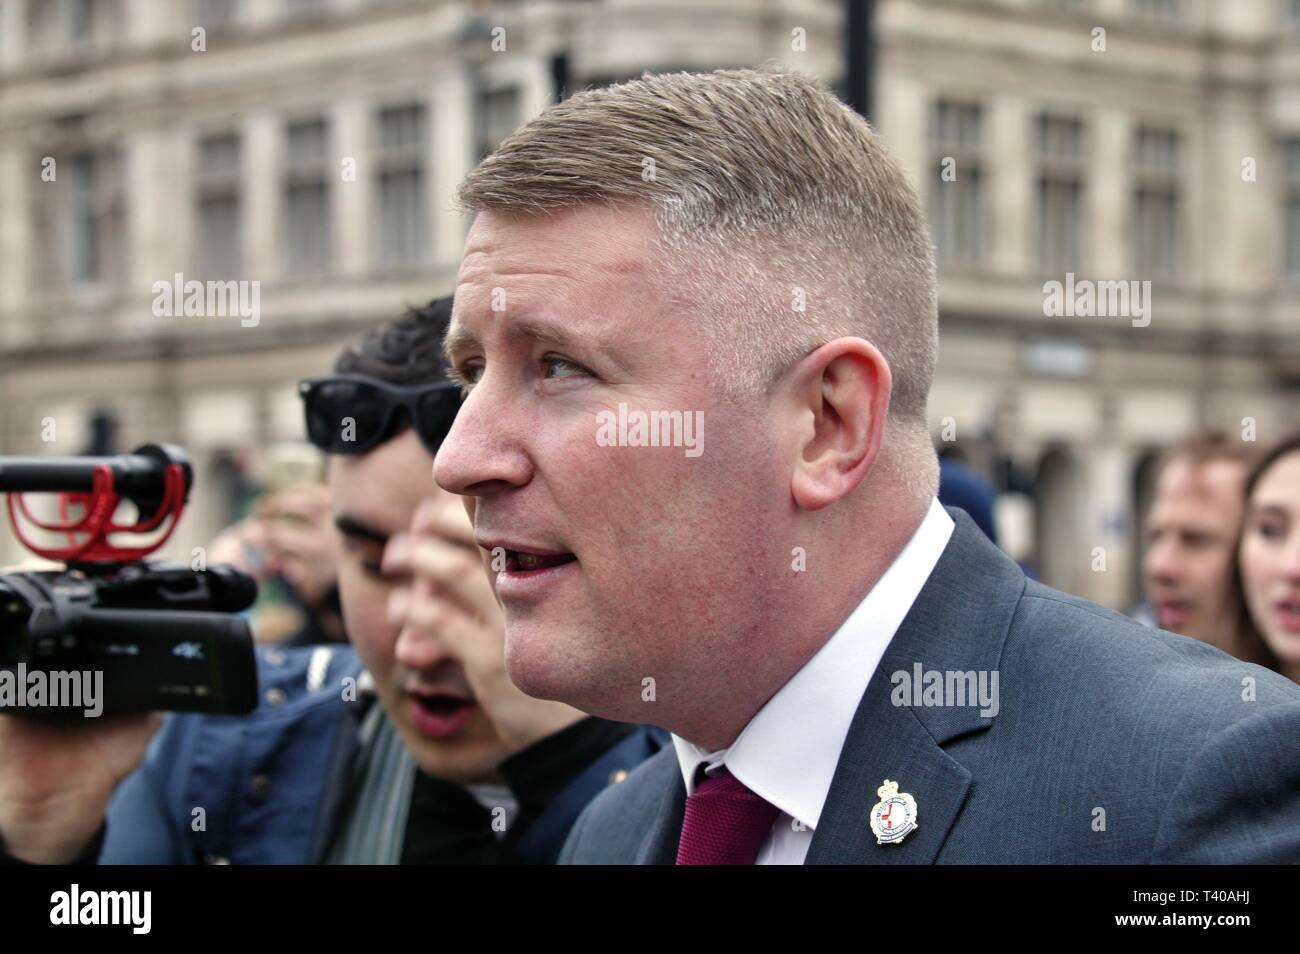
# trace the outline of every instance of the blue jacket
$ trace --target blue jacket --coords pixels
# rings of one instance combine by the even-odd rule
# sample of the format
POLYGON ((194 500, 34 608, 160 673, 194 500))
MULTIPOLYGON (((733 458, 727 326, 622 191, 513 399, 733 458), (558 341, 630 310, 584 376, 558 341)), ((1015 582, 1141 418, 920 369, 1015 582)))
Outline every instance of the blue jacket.
MULTIPOLYGON (((239 864, 320 863, 341 810, 358 749, 357 722, 342 695, 343 679, 360 677, 361 665, 350 646, 258 649, 260 706, 248 716, 171 715, 153 742, 141 766, 120 785, 110 804, 100 862, 134 864, 234 863, 239 864)), ((640 726, 575 778, 534 822, 517 847, 520 857, 535 863, 554 863, 571 825, 592 798, 661 748, 668 738, 661 730, 640 726)))

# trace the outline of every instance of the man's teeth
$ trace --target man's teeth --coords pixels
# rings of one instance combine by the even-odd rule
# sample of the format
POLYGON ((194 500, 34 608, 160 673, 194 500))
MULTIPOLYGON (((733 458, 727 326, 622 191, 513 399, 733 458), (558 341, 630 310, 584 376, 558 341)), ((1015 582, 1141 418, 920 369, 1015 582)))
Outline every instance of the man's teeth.
POLYGON ((516 552, 515 556, 518 567, 521 571, 529 571, 556 566, 569 561, 571 554, 554 554, 546 555, 516 552))

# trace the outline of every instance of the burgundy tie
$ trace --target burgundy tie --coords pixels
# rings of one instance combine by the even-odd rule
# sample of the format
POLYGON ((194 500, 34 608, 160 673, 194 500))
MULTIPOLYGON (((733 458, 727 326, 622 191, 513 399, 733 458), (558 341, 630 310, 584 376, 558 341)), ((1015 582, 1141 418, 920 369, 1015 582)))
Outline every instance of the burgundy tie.
POLYGON ((676 865, 752 865, 780 810, 757 795, 724 769, 721 773, 701 780, 687 800, 676 865))

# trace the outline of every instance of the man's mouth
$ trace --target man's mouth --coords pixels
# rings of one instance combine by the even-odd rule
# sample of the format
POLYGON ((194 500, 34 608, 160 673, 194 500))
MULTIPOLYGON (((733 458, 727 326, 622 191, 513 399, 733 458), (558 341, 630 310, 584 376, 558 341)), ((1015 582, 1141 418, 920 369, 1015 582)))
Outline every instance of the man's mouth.
POLYGON ((498 598, 503 601, 535 600, 541 598, 555 583, 573 573, 568 567, 578 563, 576 555, 570 552, 488 537, 479 537, 478 542, 488 553, 495 571, 494 584, 498 598))
POLYGON ((409 710, 412 722, 421 733, 434 738, 446 738, 461 730, 478 707, 474 699, 437 690, 429 692, 408 691, 410 702, 409 710))
POLYGON ((479 538, 478 543, 493 559, 494 569, 517 574, 541 571, 576 561, 576 556, 570 552, 493 538, 479 538), (499 561, 500 556, 504 556, 504 562, 499 561))
POLYGON ((472 701, 456 697, 443 695, 425 696, 413 696, 416 702, 427 712, 437 715, 447 715, 465 706, 472 705, 472 701))
POLYGON ((1156 610, 1157 621, 1160 626, 1167 628, 1182 625, 1189 619, 1191 612, 1191 605, 1185 601, 1164 600, 1157 603, 1156 610))
POLYGON ((506 550, 506 571, 511 572, 531 572, 561 565, 576 560, 572 553, 554 553, 550 554, 526 552, 515 550, 506 550))

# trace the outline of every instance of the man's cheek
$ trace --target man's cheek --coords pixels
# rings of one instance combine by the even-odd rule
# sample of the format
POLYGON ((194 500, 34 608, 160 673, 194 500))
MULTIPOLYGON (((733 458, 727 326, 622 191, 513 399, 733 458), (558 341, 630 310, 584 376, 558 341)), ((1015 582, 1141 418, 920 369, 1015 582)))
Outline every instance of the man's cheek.
POLYGON ((339 565, 338 584, 339 596, 346 625, 351 628, 367 604, 364 579, 355 558, 350 554, 345 556, 339 565))
POLYGON ((397 629, 388 621, 382 604, 377 608, 368 606, 365 611, 349 619, 348 634, 351 642, 366 667, 374 676, 380 676, 391 668, 397 634, 397 629))
POLYGON ((395 629, 387 618, 388 587, 366 580, 363 575, 345 566, 339 577, 340 598, 348 638, 369 668, 388 652, 396 637, 395 629))

